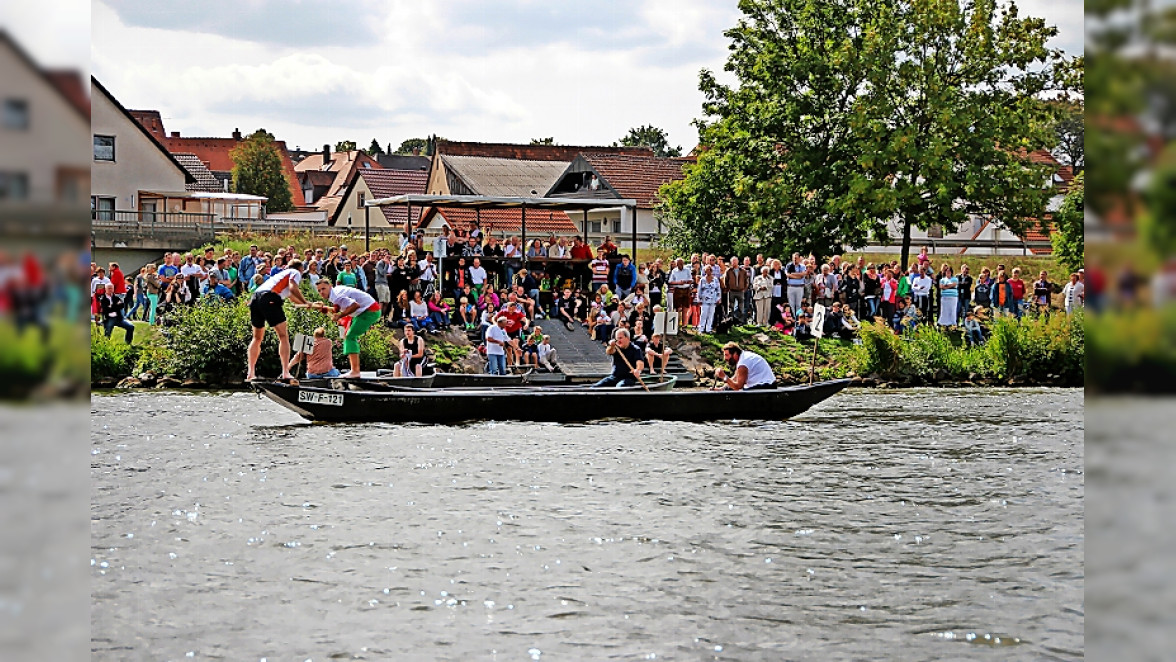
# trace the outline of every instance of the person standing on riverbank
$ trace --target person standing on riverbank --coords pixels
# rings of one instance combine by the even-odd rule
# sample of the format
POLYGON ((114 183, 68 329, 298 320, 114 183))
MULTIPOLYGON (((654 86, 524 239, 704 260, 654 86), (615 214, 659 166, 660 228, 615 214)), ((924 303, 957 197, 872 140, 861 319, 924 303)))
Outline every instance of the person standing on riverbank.
POLYGON ((248 349, 248 361, 247 382, 256 378, 256 364, 259 357, 266 325, 273 327, 279 338, 279 356, 281 361, 282 379, 290 379, 289 365, 291 351, 287 323, 283 307, 284 301, 288 298, 299 304, 308 304, 300 289, 302 261, 296 258, 288 264, 287 268, 269 277, 256 289, 250 302, 250 312, 253 337, 248 349))
MULTIPOLYGON (((380 321, 380 305, 374 298, 362 290, 352 287, 340 285, 333 286, 330 280, 324 277, 319 280, 316 288, 319 294, 330 302, 335 309, 330 315, 336 323, 345 317, 351 317, 343 343, 343 352, 350 363, 350 371, 342 376, 346 378, 357 378, 361 377, 360 362, 360 348, 359 339, 375 324, 380 321)), ((316 307, 323 308, 322 303, 316 307)))

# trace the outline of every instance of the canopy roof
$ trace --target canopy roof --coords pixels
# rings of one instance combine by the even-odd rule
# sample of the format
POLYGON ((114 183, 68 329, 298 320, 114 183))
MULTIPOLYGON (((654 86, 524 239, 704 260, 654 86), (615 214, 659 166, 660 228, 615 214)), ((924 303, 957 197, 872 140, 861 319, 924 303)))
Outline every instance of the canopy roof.
POLYGON ((148 196, 183 199, 204 199, 243 202, 267 202, 267 197, 248 194, 223 192, 191 191, 167 191, 141 190, 139 194, 148 196))
POLYGON ((391 205, 405 205, 478 209, 537 208, 552 210, 582 210, 612 207, 637 207, 637 201, 630 199, 598 199, 499 197, 455 195, 432 195, 410 194, 370 200, 365 202, 366 207, 381 207, 391 205))

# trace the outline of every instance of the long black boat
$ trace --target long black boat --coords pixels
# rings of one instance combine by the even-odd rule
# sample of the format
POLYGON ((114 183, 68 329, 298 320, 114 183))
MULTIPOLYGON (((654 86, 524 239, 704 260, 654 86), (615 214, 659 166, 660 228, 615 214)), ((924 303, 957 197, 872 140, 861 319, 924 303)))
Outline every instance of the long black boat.
POLYGON ((258 381, 253 383, 254 388, 276 402, 310 420, 332 422, 452 423, 475 420, 581 421, 613 418, 630 419, 697 421, 716 420, 784 420, 800 414, 845 388, 851 380, 837 380, 804 385, 745 391, 645 391, 640 387, 625 388, 523 389, 448 390, 344 391, 278 382, 258 381))

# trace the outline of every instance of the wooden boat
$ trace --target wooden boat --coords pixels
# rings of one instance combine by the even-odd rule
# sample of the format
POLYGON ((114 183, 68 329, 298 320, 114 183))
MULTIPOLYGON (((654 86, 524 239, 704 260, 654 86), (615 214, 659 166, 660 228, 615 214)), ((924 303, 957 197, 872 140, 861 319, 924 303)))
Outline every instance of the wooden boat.
POLYGON ((451 423, 476 420, 580 421, 614 418, 623 419, 701 421, 712 420, 782 420, 794 417, 845 388, 851 381, 846 379, 805 385, 746 391, 644 391, 641 387, 623 388, 524 388, 453 390, 449 389, 422 389, 387 391, 345 391, 279 382, 257 381, 252 386, 274 401, 310 420, 336 422, 451 423))
POLYGON ((431 388, 455 388, 516 386, 528 384, 531 374, 531 370, 524 373, 505 375, 449 373, 441 372, 434 373, 432 380, 431 388))
POLYGON ((299 380, 300 386, 355 391, 388 391, 397 388, 421 388, 426 389, 432 387, 434 375, 427 375, 422 377, 392 377, 380 376, 374 377, 346 378, 340 377, 316 379, 305 379, 299 380))

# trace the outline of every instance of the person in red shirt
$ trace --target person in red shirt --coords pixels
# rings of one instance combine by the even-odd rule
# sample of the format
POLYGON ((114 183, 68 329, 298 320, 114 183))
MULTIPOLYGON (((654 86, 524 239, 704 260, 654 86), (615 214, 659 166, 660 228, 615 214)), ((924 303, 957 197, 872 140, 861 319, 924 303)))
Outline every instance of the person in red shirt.
POLYGON ((1013 299, 1014 312, 1017 317, 1021 317, 1021 303, 1025 300, 1026 288, 1026 284, 1021 278, 1021 272, 1020 268, 1014 268, 1012 272, 1012 277, 1008 279, 1008 283, 1011 288, 1013 299))
POLYGON ((571 259, 576 260, 591 260, 593 256, 591 248, 581 240, 580 236, 574 237, 570 255, 571 259))
POLYGON ((528 328, 529 323, 522 305, 515 300, 512 293, 511 300, 506 305, 504 311, 500 314, 507 319, 504 329, 510 339, 507 350, 509 364, 517 364, 520 359, 520 341, 524 331, 528 328))
POLYGON ((108 275, 113 287, 113 294, 120 297, 124 296, 127 291, 126 279, 124 274, 117 263, 111 261, 108 275))
POLYGON ((599 251, 604 251, 606 259, 607 258, 614 256, 619 248, 612 242, 611 236, 606 236, 604 242, 599 248, 599 251))

